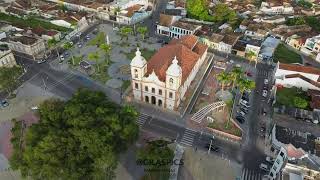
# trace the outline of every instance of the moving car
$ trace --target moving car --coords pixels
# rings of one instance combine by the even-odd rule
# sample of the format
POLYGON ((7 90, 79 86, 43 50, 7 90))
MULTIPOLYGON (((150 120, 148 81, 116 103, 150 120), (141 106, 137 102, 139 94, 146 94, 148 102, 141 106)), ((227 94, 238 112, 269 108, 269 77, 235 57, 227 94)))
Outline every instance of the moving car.
POLYGON ((259 167, 261 169, 265 171, 268 171, 268 166, 266 164, 262 163, 261 163, 259 167))
POLYGON ((268 91, 267 90, 263 90, 263 94, 262 95, 263 97, 267 97, 268 91))
POLYGON ((7 100, 1 100, 0 103, 0 107, 4 107, 2 108, 9 106, 9 104, 7 100))

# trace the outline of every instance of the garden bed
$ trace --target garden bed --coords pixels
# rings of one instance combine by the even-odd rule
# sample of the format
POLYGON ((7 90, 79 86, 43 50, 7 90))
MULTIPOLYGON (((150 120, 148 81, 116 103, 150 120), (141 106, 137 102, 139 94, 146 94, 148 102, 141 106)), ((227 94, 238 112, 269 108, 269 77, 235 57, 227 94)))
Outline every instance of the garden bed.
POLYGON ((210 128, 218 130, 232 135, 240 137, 242 136, 242 132, 241 131, 238 127, 234 125, 232 121, 230 120, 229 124, 228 126, 228 121, 225 121, 221 122, 215 121, 211 123, 208 124, 208 128, 210 128))
POLYGON ((281 106, 281 105, 303 109, 307 109, 307 110, 311 109, 309 103, 311 99, 307 94, 307 92, 300 90, 302 89, 294 88, 279 88, 277 89, 276 100, 276 106, 281 106))

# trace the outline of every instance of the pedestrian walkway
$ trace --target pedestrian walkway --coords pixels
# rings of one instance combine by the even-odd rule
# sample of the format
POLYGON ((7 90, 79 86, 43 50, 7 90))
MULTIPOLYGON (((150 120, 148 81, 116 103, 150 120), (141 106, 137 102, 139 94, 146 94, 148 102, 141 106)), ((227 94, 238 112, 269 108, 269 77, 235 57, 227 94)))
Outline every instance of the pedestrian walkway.
POLYGON ((197 134, 197 132, 191 129, 189 129, 187 128, 184 132, 181 142, 182 145, 189 146, 193 146, 194 139, 196 134, 197 134))
POLYGON ((207 114, 216 109, 223 108, 225 108, 223 107, 227 105, 222 101, 218 101, 220 102, 215 102, 204 107, 194 114, 191 118, 191 120, 192 120, 198 123, 201 123, 203 119, 204 119, 207 114))
POLYGON ((151 117, 145 114, 141 113, 137 120, 137 125, 138 123, 139 127, 142 127, 143 125, 146 121, 147 120, 151 118, 151 117))
POLYGON ((241 180, 262 180, 263 175, 256 171, 247 169, 248 168, 244 168, 242 172, 242 176, 241 180))

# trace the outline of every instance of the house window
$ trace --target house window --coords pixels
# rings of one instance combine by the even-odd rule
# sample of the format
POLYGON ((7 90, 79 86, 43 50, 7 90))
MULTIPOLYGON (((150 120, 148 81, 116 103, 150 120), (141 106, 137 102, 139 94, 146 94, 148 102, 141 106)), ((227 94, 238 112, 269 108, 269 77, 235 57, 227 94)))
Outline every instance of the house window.
POLYGON ((149 92, 148 91, 148 86, 145 86, 145 91, 149 92))
POLYGON ((280 160, 278 159, 276 160, 277 164, 280 164, 280 160))
POLYGON ((281 151, 280 156, 283 157, 284 155, 283 151, 282 153, 281 151))
POLYGON ((273 177, 273 173, 271 172, 270 171, 270 176, 273 177))
POLYGON ((173 97, 173 93, 171 92, 169 92, 169 98, 172 98, 173 97))
POLYGON ((275 167, 274 165, 272 169, 275 171, 276 171, 277 167, 276 169, 276 165, 275 167))
POLYGON ((152 88, 152 93, 155 93, 155 88, 152 88))
POLYGON ((159 89, 159 95, 162 95, 162 91, 163 90, 159 89))
POLYGON ((135 89, 139 89, 138 83, 135 83, 135 89))

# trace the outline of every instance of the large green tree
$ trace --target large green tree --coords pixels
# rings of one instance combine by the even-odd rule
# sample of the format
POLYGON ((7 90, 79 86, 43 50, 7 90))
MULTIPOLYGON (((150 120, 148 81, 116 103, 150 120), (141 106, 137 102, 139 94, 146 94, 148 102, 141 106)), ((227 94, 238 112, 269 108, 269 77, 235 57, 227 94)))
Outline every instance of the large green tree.
POLYGON ((104 43, 102 43, 99 47, 105 54, 105 59, 107 63, 108 65, 109 63, 110 57, 110 53, 112 49, 111 46, 111 45, 104 43))
POLYGON ((136 141, 138 134, 138 127, 135 122, 139 113, 130 106, 120 107, 107 99, 104 93, 91 91, 84 89, 79 89, 68 101, 54 100, 49 100, 40 105, 39 112, 40 121, 25 129, 21 129, 23 123, 14 122, 15 126, 12 130, 13 155, 10 160, 11 166, 14 170, 19 169, 24 177, 29 176, 33 179, 41 179, 54 180, 58 179, 65 180, 92 179, 110 179, 114 178, 114 171, 116 167, 119 153, 125 151, 129 145, 136 141))
POLYGON ((234 10, 229 8, 226 4, 218 3, 214 8, 214 13, 213 20, 216 22, 227 22, 231 24, 236 23, 237 19, 237 15, 235 11, 234 10))
POLYGON ((145 36, 148 31, 148 28, 145 26, 139 26, 137 29, 137 30, 141 36, 144 41, 145 36))
POLYGON ((124 36, 128 42, 129 33, 130 34, 134 33, 133 32, 133 31, 132 27, 126 26, 120 28, 120 31, 121 41, 124 36))
POLYGON ((63 48, 66 50, 70 50, 70 52, 72 60, 72 65, 75 65, 74 60, 73 54, 71 50, 73 46, 74 45, 70 42, 66 42, 65 44, 64 42, 63 48))
POLYGON ((212 21, 213 20, 209 13, 208 2, 207 0, 187 0, 187 12, 189 17, 194 18, 200 20, 208 21, 212 21))
MULTIPOLYGON (((137 163, 143 165, 145 169, 147 169, 145 176, 144 175, 143 180, 166 180, 169 178, 170 174, 170 167, 173 161, 174 156, 174 152, 167 146, 170 142, 163 140, 156 140, 154 141, 148 142, 146 146, 138 151, 137 154, 137 163)), ((180 162, 176 162, 174 163, 178 163, 180 162)))
POLYGON ((306 109, 308 106, 308 101, 307 100, 300 97, 294 97, 293 102, 295 107, 303 109, 306 109))
POLYGON ((14 89, 17 84, 18 77, 23 73, 23 69, 19 66, 15 66, 11 67, 1 67, 0 70, 0 90, 5 90, 9 93, 11 93, 13 89, 14 89))
POLYGON ((236 67, 234 68, 233 68, 230 75, 231 75, 231 78, 233 82, 232 88, 232 90, 237 83, 237 79, 238 81, 243 75, 243 71, 240 67, 236 67))
POLYGON ((98 68, 97 69, 98 74, 100 71, 100 65, 98 64, 100 64, 99 60, 100 56, 99 56, 98 52, 93 52, 88 54, 88 59, 91 60, 95 61, 96 64, 94 65, 98 68))

